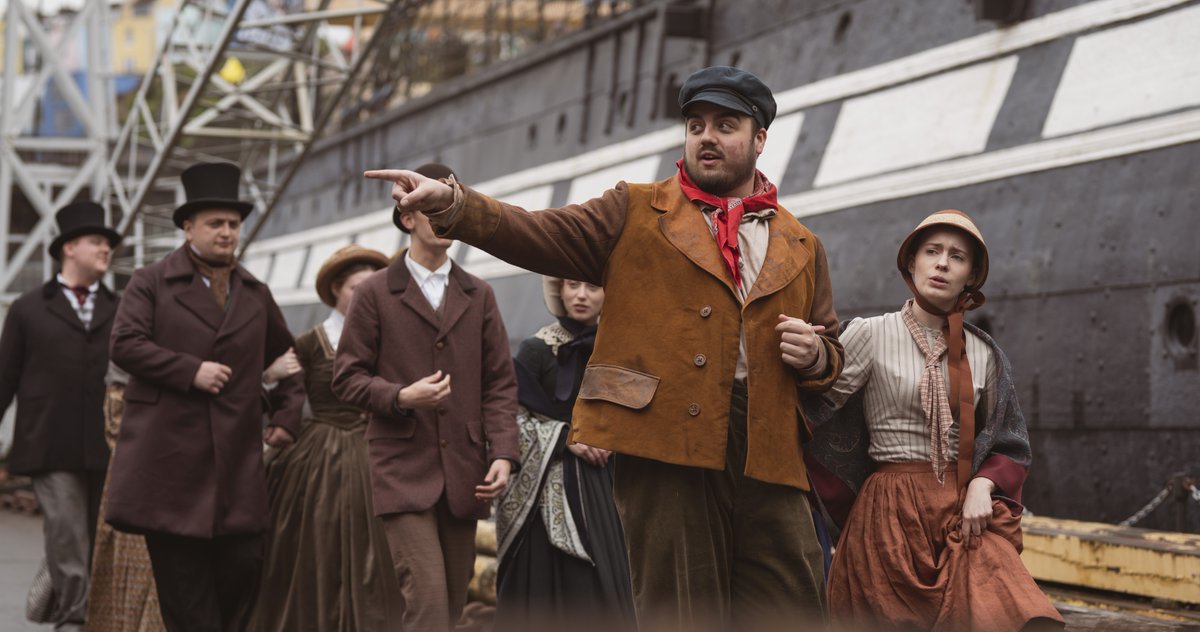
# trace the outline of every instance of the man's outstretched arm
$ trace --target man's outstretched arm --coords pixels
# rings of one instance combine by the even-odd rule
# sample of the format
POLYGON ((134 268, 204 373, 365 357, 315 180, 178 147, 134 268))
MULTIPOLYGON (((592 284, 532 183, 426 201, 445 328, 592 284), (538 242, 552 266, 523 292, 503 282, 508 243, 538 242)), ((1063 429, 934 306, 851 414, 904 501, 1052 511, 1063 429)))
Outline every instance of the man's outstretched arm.
POLYGON ((459 240, 477 247, 511 264, 542 274, 602 285, 607 260, 624 226, 628 199, 627 186, 622 182, 599 197, 580 204, 533 212, 501 202, 473 190, 452 179, 444 181, 430 179, 411 171, 397 170, 366 171, 365 177, 392 182, 392 198, 401 210, 414 210, 426 213, 440 236, 459 240))

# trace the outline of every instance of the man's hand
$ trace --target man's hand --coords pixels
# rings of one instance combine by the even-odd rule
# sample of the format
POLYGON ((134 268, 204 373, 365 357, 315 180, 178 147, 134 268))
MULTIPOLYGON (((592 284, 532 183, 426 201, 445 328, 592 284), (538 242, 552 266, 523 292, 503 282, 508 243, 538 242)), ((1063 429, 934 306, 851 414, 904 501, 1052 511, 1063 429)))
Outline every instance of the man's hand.
POLYGON ((567 444, 567 449, 573 454, 591 465, 597 467, 604 467, 607 463, 611 453, 610 451, 593 447, 581 443, 567 444))
POLYGON ((301 372, 302 368, 297 356, 293 348, 290 347, 286 352, 274 360, 270 366, 263 372, 263 382, 269 384, 276 383, 286 378, 301 372))
POLYGON ((811 368, 819 356, 819 348, 823 343, 819 335, 825 331, 825 327, 821 325, 812 325, 801 319, 780 314, 776 331, 781 333, 781 341, 780 346, 783 362, 798 370, 805 370, 811 368))
POLYGON ((193 386, 198 390, 214 395, 218 395, 231 378, 231 368, 220 363, 209 361, 203 361, 192 382, 193 386))
POLYGON ((405 409, 427 409, 436 407, 447 399, 451 395, 450 374, 444 374, 440 370, 401 389, 397 397, 397 407, 405 409))
POLYGON ((367 178, 389 181, 393 184, 391 194, 400 210, 419 211, 427 213, 445 210, 454 203, 454 191, 450 186, 412 171, 404 170, 371 170, 364 173, 367 178))
POLYGON ((480 501, 490 501, 495 499, 506 489, 512 465, 507 459, 498 459, 492 463, 483 484, 475 487, 475 498, 480 501))
POLYGON ((964 501, 961 528, 961 532, 964 547, 970 547, 972 537, 979 538, 984 530, 986 530, 993 516, 993 504, 991 495, 995 488, 995 483, 989 479, 978 476, 969 483, 964 501))
POLYGON ((294 443, 294 438, 292 434, 284 428, 279 426, 272 425, 267 427, 263 434, 263 439, 266 444, 273 447, 280 448, 286 447, 294 443))

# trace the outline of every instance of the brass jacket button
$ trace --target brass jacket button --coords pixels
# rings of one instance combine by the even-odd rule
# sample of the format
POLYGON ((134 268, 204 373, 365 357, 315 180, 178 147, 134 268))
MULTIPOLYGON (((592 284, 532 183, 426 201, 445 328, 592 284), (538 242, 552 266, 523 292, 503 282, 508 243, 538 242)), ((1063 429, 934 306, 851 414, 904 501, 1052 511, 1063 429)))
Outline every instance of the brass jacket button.
POLYGON ((688 410, 689 415, 694 416, 698 416, 700 413, 700 407, 697 403, 693 403, 689 405, 688 410))
POLYGON ((702 318, 706 318, 710 316, 712 312, 712 308, 708 305, 704 305, 699 311, 699 313, 702 318))
POLYGON ((694 364, 698 367, 702 367, 706 364, 707 360, 706 356, 703 354, 697 354, 694 358, 694 364))

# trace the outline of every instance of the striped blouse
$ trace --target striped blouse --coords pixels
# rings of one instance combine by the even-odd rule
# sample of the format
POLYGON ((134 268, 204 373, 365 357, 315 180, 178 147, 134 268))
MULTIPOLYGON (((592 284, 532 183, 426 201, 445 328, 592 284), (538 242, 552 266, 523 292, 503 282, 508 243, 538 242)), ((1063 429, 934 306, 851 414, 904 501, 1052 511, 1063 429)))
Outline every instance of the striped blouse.
MULTIPOLYGON (((899 311, 879 316, 853 319, 839 337, 845 349, 845 365, 839 378, 828 395, 835 407, 841 407, 850 396, 864 388, 864 412, 870 437, 869 455, 877 462, 930 461, 930 433, 920 401, 919 384, 925 365, 924 355, 913 339, 899 311)), ((977 408, 982 402, 989 417, 995 405, 997 369, 992 349, 982 339, 968 331, 966 335, 966 350, 971 370, 977 408)), ((957 459, 959 426, 955 420, 950 432, 950 460, 957 459)), ((942 332, 922 327, 931 345, 942 332)), ((947 360, 943 355, 940 368, 949 383, 947 360)))

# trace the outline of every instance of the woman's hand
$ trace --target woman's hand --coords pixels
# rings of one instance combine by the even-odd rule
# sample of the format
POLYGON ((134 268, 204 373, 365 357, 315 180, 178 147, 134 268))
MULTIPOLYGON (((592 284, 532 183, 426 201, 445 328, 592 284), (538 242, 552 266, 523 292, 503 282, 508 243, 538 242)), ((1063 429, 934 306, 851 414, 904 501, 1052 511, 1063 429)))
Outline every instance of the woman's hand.
POLYGON ((978 538, 989 525, 993 515, 993 506, 991 494, 995 491, 995 483, 987 478, 979 477, 972 480, 968 486, 963 508, 961 530, 964 546, 969 548, 972 536, 978 538))
POLYGON ((263 372, 263 382, 267 384, 274 384, 303 370, 293 347, 289 348, 286 352, 274 360, 270 366, 263 372))
POLYGON ((567 444, 567 449, 577 457, 596 467, 604 467, 607 463, 611 452, 607 450, 596 448, 581 443, 567 444))

